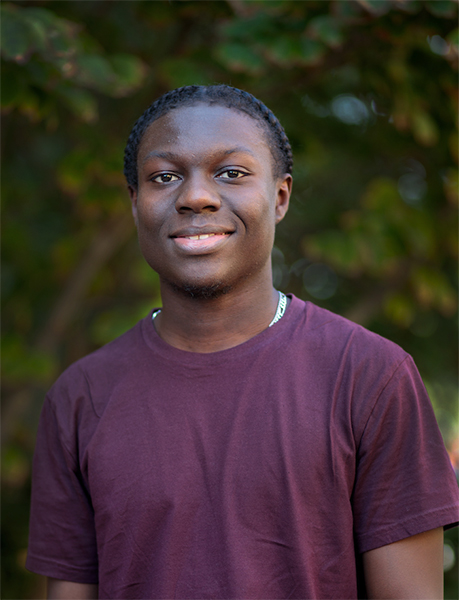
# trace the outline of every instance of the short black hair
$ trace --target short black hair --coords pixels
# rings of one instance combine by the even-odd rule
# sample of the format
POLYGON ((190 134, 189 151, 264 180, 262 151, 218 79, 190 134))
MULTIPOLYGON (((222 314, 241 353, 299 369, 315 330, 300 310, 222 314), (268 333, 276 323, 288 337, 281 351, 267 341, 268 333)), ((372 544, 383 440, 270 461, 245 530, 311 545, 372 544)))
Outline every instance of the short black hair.
POLYGON ((150 124, 174 108, 201 103, 224 106, 244 113, 255 119, 264 128, 274 161, 273 171, 275 176, 280 176, 291 173, 293 164, 291 147, 287 136, 281 124, 272 111, 250 93, 224 84, 207 86, 195 85, 181 87, 165 93, 154 102, 150 106, 136 122, 129 136, 125 150, 124 163, 124 172, 128 185, 137 190, 138 184, 137 159, 139 146, 144 133, 150 124))

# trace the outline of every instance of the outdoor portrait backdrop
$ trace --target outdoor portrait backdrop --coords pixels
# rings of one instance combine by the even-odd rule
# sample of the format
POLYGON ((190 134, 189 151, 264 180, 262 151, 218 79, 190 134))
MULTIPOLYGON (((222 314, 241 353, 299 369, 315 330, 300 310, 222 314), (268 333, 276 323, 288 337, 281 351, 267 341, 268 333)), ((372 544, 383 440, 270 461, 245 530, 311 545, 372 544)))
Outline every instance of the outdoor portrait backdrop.
MULTIPOLYGON (((338 313, 398 343, 414 357, 430 395, 453 464, 458 467, 457 361, 457 284, 458 146, 457 129, 458 5, 456 1, 429 0, 111 1, 37 1, 1 2, 2 128, 2 303, 3 307, 2 372, 2 562, 3 598, 43 598, 43 580, 25 571, 31 466, 36 428, 45 392, 66 366, 127 330, 160 303, 158 279, 140 256, 122 169, 124 145, 135 119, 163 92, 182 85, 224 83, 250 91, 272 109, 286 129, 294 152, 294 183, 290 212, 278 228, 273 258, 275 287, 338 313)), ((445 566, 446 598, 457 598, 457 531, 449 531, 446 538, 445 566)))

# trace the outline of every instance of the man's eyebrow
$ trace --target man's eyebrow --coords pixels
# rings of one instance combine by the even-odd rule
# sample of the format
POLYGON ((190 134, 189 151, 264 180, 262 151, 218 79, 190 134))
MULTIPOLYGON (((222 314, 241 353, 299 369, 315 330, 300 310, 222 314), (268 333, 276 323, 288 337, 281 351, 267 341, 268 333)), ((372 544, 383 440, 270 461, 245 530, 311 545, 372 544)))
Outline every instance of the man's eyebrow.
MULTIPOLYGON (((211 158, 217 159, 221 157, 230 155, 236 153, 246 153, 255 156, 254 152, 248 148, 242 146, 239 146, 228 149, 217 150, 211 153, 211 158)), ((144 158, 142 162, 143 163, 152 158, 161 158, 172 161, 181 159, 181 156, 173 152, 167 151, 162 152, 153 150, 148 153, 144 158)))
MULTIPOLYGON (((247 153, 253 156, 255 156, 254 152, 253 152, 248 148, 242 146, 238 146, 233 148, 225 150, 222 154, 226 156, 227 155, 235 153, 247 153)), ((215 153, 218 154, 218 151, 215 153)))

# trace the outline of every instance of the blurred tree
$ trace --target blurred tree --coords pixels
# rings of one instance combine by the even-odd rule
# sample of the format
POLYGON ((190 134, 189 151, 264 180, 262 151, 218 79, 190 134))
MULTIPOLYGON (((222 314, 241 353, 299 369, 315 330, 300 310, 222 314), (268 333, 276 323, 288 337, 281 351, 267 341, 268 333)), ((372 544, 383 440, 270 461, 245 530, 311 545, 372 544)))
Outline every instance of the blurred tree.
MULTIPOLYGON (((3 206, 2 300, 3 304, 3 509, 11 516, 3 521, 3 598, 39 597, 38 580, 23 570, 26 543, 30 466, 37 420, 45 390, 66 365, 126 330, 159 301, 158 280, 139 256, 122 173, 123 146, 134 121, 155 97, 168 89, 185 84, 223 82, 252 91, 273 109, 287 130, 295 153, 294 192, 289 217, 280 225, 273 260, 276 285, 348 317, 397 342, 414 356, 428 387, 449 449, 458 430, 456 407, 457 323, 457 75, 458 57, 457 2, 444 0, 277 0, 81 2, 40 0, 1 3, 3 206)), ((447 598, 456 597, 454 575, 452 567, 447 578, 447 598)))

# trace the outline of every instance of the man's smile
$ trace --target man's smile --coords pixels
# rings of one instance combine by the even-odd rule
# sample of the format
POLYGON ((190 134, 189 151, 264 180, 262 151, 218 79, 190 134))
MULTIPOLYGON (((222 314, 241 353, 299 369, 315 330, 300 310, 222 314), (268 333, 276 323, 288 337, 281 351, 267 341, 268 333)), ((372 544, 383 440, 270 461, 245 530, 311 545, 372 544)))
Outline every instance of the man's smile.
POLYGON ((182 250, 192 254, 198 254, 218 249, 228 240, 231 235, 231 232, 214 233, 210 232, 211 233, 194 234, 171 236, 171 238, 176 245, 182 250))
POLYGON ((227 234, 219 234, 211 233, 209 234, 194 235, 186 236, 181 236, 179 237, 184 237, 188 239, 197 240, 201 240, 206 239, 213 236, 218 235, 229 235, 227 234))

